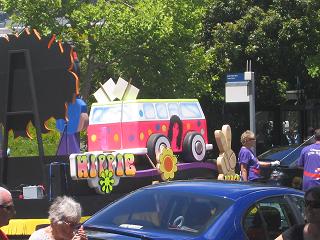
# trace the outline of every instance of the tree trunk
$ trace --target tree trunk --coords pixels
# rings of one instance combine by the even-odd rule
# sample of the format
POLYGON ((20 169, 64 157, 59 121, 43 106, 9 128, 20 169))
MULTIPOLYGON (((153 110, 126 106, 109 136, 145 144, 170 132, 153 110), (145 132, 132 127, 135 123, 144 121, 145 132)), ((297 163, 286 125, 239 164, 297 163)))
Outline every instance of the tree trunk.
POLYGON ((81 94, 84 100, 87 100, 89 97, 91 93, 91 87, 93 76, 94 71, 96 67, 95 68, 95 64, 92 55, 90 54, 88 58, 88 63, 87 67, 86 72, 82 81, 81 88, 81 94))

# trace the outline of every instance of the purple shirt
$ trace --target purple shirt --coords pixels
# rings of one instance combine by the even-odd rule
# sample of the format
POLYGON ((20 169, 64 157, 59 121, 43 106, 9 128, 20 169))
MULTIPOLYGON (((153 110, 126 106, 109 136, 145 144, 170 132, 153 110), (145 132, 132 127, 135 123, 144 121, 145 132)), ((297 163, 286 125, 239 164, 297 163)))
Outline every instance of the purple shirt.
POLYGON ((260 171, 260 167, 258 161, 258 160, 252 152, 251 150, 245 147, 242 147, 239 153, 238 158, 239 164, 245 164, 247 167, 248 179, 249 181, 261 178, 260 171))
POLYGON ((299 159, 297 165, 304 168, 303 181, 303 190, 305 191, 314 186, 320 185, 320 144, 315 143, 304 148, 303 149, 302 151, 299 159))

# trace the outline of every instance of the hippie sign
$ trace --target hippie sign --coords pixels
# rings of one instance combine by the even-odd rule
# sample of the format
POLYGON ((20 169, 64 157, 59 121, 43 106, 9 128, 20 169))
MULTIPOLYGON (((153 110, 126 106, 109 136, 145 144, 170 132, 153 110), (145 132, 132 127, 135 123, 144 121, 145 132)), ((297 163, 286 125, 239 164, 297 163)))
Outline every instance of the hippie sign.
POLYGON ((103 152, 92 153, 88 152, 83 154, 71 154, 69 158, 70 164, 70 174, 72 179, 79 180, 83 179, 88 181, 90 186, 104 193, 109 193, 113 190, 113 186, 116 186, 119 182, 119 177, 130 177, 136 175, 136 169, 134 159, 134 155, 129 153, 125 153, 123 154, 114 152, 110 153, 101 153, 103 152))

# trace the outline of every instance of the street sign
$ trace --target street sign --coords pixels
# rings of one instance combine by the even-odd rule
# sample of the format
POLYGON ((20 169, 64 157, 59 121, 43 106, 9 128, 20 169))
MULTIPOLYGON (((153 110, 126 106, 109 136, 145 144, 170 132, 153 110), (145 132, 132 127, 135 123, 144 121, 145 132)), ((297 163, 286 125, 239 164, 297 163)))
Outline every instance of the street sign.
POLYGON ((244 81, 244 73, 229 73, 231 74, 227 74, 227 76, 226 81, 229 82, 235 82, 244 81))
POLYGON ((226 82, 225 85, 225 100, 227 103, 236 102, 249 102, 249 81, 240 81, 236 82, 226 82))

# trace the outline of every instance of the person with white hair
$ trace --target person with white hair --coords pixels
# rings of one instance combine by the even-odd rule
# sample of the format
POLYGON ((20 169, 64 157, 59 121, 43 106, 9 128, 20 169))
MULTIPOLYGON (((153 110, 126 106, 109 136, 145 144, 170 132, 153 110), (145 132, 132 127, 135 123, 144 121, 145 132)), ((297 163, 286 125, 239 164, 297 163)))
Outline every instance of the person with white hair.
MULTIPOLYGON (((13 202, 11 193, 6 189, 2 187, 0 187, 0 227, 2 227, 8 225, 11 218, 13 218, 15 214, 15 210, 13 202)), ((8 238, 6 234, 0 229, 0 239, 4 240, 8 240, 8 238)))
POLYGON ((86 240, 87 238, 82 226, 78 230, 82 210, 80 204, 70 197, 64 196, 60 197, 57 197, 52 204, 49 209, 49 215, 50 225, 44 228, 42 228, 36 231, 30 236, 29 240, 86 240))
POLYGON ((242 133, 240 141, 241 141, 242 146, 238 155, 238 159, 240 166, 240 173, 242 181, 259 181, 263 178, 260 174, 260 167, 279 166, 281 162, 277 161, 267 162, 261 161, 257 158, 252 150, 256 145, 256 139, 255 135, 252 131, 248 130, 246 130, 246 131, 242 133))

